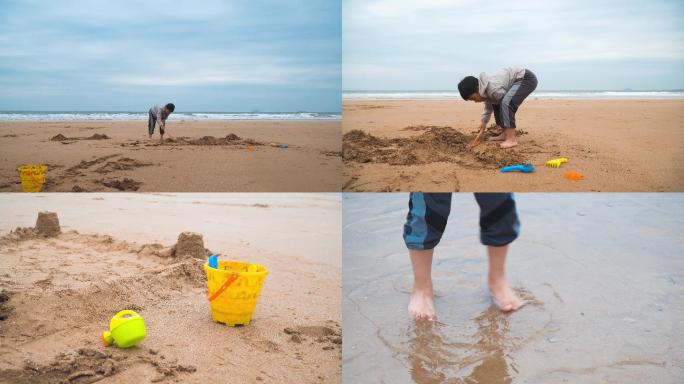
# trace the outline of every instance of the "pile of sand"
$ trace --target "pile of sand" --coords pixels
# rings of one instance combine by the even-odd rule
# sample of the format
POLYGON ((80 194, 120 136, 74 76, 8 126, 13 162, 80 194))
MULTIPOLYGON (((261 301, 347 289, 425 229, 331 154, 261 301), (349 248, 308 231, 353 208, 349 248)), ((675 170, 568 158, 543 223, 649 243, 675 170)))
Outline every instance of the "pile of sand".
POLYGON ((194 139, 187 137, 179 137, 175 139, 168 139, 167 142, 179 145, 203 145, 207 146, 226 145, 236 146, 247 145, 260 146, 265 144, 251 139, 244 139, 235 134, 232 133, 222 138, 218 138, 213 136, 204 136, 198 139, 194 139))
POLYGON ((504 150, 493 144, 488 144, 481 145, 472 151, 467 149, 466 145, 472 138, 450 127, 436 126, 418 126, 405 128, 405 130, 424 131, 419 135, 406 138, 380 138, 359 130, 353 130, 344 134, 342 156, 344 161, 348 162, 369 163, 386 163, 392 165, 417 165, 437 162, 468 163, 475 163, 487 168, 497 167, 525 162, 524 156, 514 150, 504 150))
POLYGON ((325 326, 298 326, 296 327, 287 327, 283 329, 284 334, 290 335, 290 341, 297 343, 301 343, 307 340, 307 336, 317 343, 325 344, 322 349, 327 350, 341 346, 342 342, 341 332, 331 327, 325 326))
POLYGON ((104 185, 104 186, 116 189, 120 191, 137 191, 143 183, 134 180, 130 178, 125 178, 120 180, 118 179, 111 179, 101 180, 100 184, 104 185))
POLYGON ((53 141, 63 141, 70 140, 69 138, 60 133, 54 136, 49 140, 53 141))
POLYGON ((131 158, 126 157, 122 157, 113 161, 109 161, 105 164, 96 169, 95 168, 95 172, 103 174, 118 171, 132 170, 138 168, 152 165, 152 163, 144 163, 131 158))
POLYGON ((169 379, 178 379, 178 375, 182 373, 193 373, 198 369, 191 365, 183 365, 173 360, 169 361, 163 355, 159 355, 156 350, 148 349, 146 354, 140 353, 131 355, 115 349, 100 351, 90 348, 81 348, 76 351, 58 354, 50 364, 40 364, 28 359, 22 369, 11 369, 0 371, 3 377, 13 383, 47 384, 52 383, 93 383, 126 370, 134 365, 144 363, 149 364, 155 368, 158 374, 152 382, 159 382, 169 379))
POLYGON ((0 293, 0 321, 4 321, 8 318, 10 311, 11 313, 11 308, 8 304, 9 299, 10 297, 10 293, 4 292, 4 291, 0 293))
POLYGON ((118 172, 134 170, 143 167, 151 166, 154 164, 147 162, 142 162, 135 159, 123 156, 120 152, 95 158, 91 160, 83 160, 78 163, 66 169, 62 172, 52 173, 54 176, 49 178, 46 184, 46 189, 65 183, 79 181, 79 184, 72 185, 71 192, 86 192, 96 190, 103 190, 102 186, 115 189, 121 191, 137 191, 143 183, 133 179, 129 178, 118 179, 110 176, 109 178, 96 180, 87 180, 90 172, 103 175, 115 174, 118 172))
POLYGON ((62 142, 66 141, 89 140, 105 140, 110 139, 110 137, 104 134, 94 134, 89 137, 76 137, 70 138, 60 133, 51 138, 50 141, 58 141, 62 142))
POLYGON ((66 169, 64 176, 69 177, 86 176, 81 172, 93 166, 104 162, 114 157, 120 156, 117 154, 112 154, 89 160, 90 161, 83 160, 78 164, 66 169))
POLYGON ((91 136, 84 139, 87 140, 103 140, 110 139, 110 137, 105 134, 94 134, 91 136))
POLYGON ((40 238, 55 237, 61 234, 61 228, 57 214, 53 212, 39 212, 35 227, 18 227, 5 236, 0 237, 0 246, 15 244, 22 241, 40 238))

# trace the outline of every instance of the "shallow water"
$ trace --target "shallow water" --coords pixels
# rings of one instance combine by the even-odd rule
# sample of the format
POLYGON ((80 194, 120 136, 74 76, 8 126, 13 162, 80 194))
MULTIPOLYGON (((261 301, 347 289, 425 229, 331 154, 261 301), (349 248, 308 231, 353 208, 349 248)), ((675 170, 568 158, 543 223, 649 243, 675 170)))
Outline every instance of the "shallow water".
POLYGON ((615 382, 676 382, 684 376, 684 338, 681 331, 684 321, 684 237, 684 194, 516 194, 522 225, 521 237, 512 245, 508 261, 508 273, 513 284, 531 304, 510 315, 501 314, 492 304, 485 285, 486 254, 478 239, 478 210, 472 194, 455 194, 445 236, 435 252, 434 276, 438 323, 415 325, 405 311, 412 282, 411 267, 401 236, 409 194, 348 194, 344 195, 343 228, 343 378, 345 382, 430 383, 530 383, 553 382, 592 383, 615 382))

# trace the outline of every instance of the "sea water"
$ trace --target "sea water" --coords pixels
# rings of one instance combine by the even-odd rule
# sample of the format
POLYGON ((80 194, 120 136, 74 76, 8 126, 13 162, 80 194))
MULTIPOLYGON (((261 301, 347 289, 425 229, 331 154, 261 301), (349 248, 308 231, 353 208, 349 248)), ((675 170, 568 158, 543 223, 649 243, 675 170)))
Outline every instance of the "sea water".
POLYGON ((343 351, 343 382, 444 383, 679 382, 683 374, 684 340, 681 330, 684 311, 684 266, 681 234, 684 229, 684 197, 680 194, 647 194, 529 193, 515 194, 521 225, 520 237, 511 244, 507 261, 508 280, 530 304, 512 314, 502 314, 495 308, 487 292, 487 254, 479 239, 479 210, 472 193, 453 194, 450 216, 440 243, 435 249, 432 274, 436 296, 437 324, 414 323, 406 312, 413 281, 410 257, 401 237, 408 207, 409 193, 352 193, 343 195, 343 259, 342 263, 343 351))
MULTIPOLYGON (((0 111, 0 121, 69 121, 112 120, 122 121, 143 120, 148 119, 148 111, 125 111, 121 112, 103 111, 0 111)), ((185 121, 224 120, 341 120, 341 113, 307 112, 175 112, 172 116, 172 120, 185 121)))

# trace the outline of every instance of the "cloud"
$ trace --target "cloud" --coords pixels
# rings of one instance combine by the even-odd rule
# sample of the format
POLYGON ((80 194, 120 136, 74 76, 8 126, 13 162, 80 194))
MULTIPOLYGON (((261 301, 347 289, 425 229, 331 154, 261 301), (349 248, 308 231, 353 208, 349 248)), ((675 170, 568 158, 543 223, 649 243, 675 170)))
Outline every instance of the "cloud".
MULTIPOLYGON (((297 109, 321 108, 321 92, 327 92, 325 111, 339 111, 341 73, 340 9, 326 0, 285 2, 167 1, 0 1, 0 87, 15 89, 21 83, 27 89, 19 93, 28 98, 31 89, 42 90, 35 93, 36 109, 45 104, 44 96, 69 91, 62 97, 69 98, 76 109, 93 94, 108 88, 132 93, 143 99, 151 98, 158 92, 155 87, 172 88, 176 94, 192 93, 200 96, 193 99, 197 109, 205 108, 203 101, 216 104, 217 91, 231 97, 237 97, 225 87, 239 87, 242 99, 259 100, 259 105, 271 105, 273 109, 283 109, 282 94, 290 90, 302 104, 297 109), (303 96, 308 88, 316 101, 309 101, 303 96), (206 100, 201 97, 201 89, 206 89, 206 100)), ((14 108, 10 94, 0 98, 0 109, 14 108)), ((123 103, 113 95, 105 103, 109 107, 123 103)))
POLYGON ((394 0, 348 0, 343 3, 343 89, 450 89, 463 75, 495 70, 503 66, 521 65, 533 68, 540 74, 554 74, 539 86, 552 84, 568 89, 615 86, 615 76, 622 76, 624 87, 632 86, 639 78, 639 65, 634 65, 635 61, 660 68, 658 81, 652 82, 651 87, 684 87, 684 74, 673 69, 672 61, 684 64, 684 28, 680 22, 684 13, 684 3, 676 1, 617 1, 593 2, 587 0, 573 1, 545 1, 521 0, 513 2, 450 1, 405 2, 393 9, 394 0), (594 74, 586 76, 585 64, 593 63, 594 74), (561 66, 566 71, 562 77, 556 77, 561 66), (600 73, 611 80, 602 83, 600 73))

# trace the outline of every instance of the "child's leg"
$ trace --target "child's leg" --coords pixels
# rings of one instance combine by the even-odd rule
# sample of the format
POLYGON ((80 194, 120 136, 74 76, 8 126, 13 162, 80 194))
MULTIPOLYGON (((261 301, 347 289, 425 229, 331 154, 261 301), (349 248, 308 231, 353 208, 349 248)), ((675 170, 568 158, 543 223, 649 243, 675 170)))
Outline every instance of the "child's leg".
POLYGON ((480 217, 481 242, 488 247, 489 264, 488 285, 497 305, 504 311, 509 311, 517 309, 521 306, 522 302, 508 284, 505 273, 505 261, 509 244, 517 238, 519 231, 519 223, 513 193, 475 193, 475 197, 481 210, 480 217))
POLYGON ((412 263, 414 275, 414 285, 408 309, 413 318, 433 320, 435 316, 431 275, 431 269, 434 247, 438 244, 445 229, 451 205, 451 193, 417 193, 410 193, 409 210, 404 228, 404 239, 409 251, 412 263))
MULTIPOLYGON (((496 124, 500 127, 502 126, 501 117, 501 105, 495 105, 491 106, 493 107, 494 116, 496 124)), ((503 141, 505 138, 505 133, 503 129, 502 128, 500 135, 493 137, 488 140, 492 141, 503 141)))
POLYGON ((149 138, 151 139, 153 135, 155 129, 156 121, 152 113, 148 113, 148 128, 149 138))
POLYGON ((488 278, 488 286, 497 305, 504 312, 516 310, 522 306, 523 302, 510 287, 507 280, 505 272, 505 262, 508 249, 508 245, 504 246, 488 246, 489 267, 488 278))
POLYGON ((414 250, 410 249, 409 252, 412 264, 414 276, 414 284, 408 308, 409 314, 416 319, 434 320, 436 316, 433 297, 433 287, 431 277, 431 269, 433 257, 433 249, 425 250, 414 250))
POLYGON ((500 146, 503 148, 511 148, 518 144, 515 132, 516 127, 515 118, 515 114, 519 106, 523 103, 524 99, 536 89, 537 83, 536 77, 531 71, 526 70, 523 78, 515 82, 504 96, 501 102, 502 122, 501 126, 504 130, 505 140, 500 146))
POLYGON ((515 132, 515 113, 517 110, 517 105, 512 101, 517 92, 519 92, 521 85, 521 81, 519 80, 514 83, 513 85, 504 96, 500 104, 502 112, 502 121, 501 126, 503 129, 502 136, 503 134, 503 142, 500 144, 501 148, 510 148, 518 145, 517 138, 515 132))

